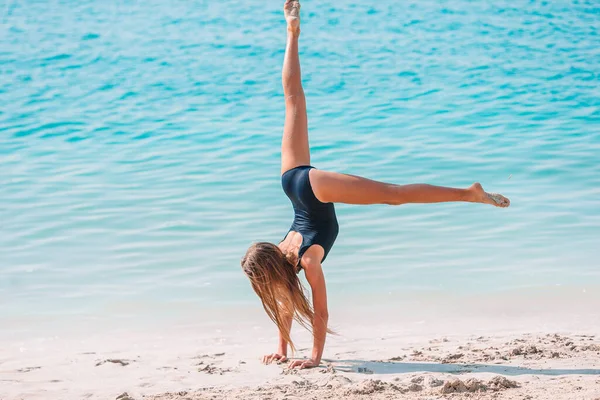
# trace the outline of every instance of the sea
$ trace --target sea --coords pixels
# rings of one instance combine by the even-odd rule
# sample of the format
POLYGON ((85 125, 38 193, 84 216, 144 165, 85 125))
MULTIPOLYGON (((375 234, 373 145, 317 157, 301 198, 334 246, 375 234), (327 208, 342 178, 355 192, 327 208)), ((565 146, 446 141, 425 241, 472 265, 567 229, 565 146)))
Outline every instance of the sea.
MULTIPOLYGON (((280 1, 136 0, 0 0, 0 327, 15 337, 39 332, 51 325, 66 327, 111 321, 125 327, 151 320, 159 324, 172 318, 225 321, 247 309, 260 311, 261 305, 240 268, 240 259, 253 241, 280 242, 290 227, 294 212, 280 184, 280 146, 285 110, 280 76, 287 32, 280 1)), ((459 296, 507 298, 513 293, 551 293, 559 288, 598 292, 600 284, 600 6, 597 1, 454 0, 340 2, 304 0, 302 4, 301 65, 308 110, 312 163, 315 167, 399 184, 424 183, 465 188, 479 181, 487 191, 503 193, 513 202, 507 210, 476 204, 337 206, 341 233, 323 267, 330 301, 335 307, 374 306, 401 296, 418 299, 459 296)))

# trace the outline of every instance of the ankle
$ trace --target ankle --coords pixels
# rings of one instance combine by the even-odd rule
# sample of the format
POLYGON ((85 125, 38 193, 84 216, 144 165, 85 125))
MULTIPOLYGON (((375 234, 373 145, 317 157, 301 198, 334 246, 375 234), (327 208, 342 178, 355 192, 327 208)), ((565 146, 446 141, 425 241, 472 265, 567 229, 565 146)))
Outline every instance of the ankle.
POLYGON ((477 202, 477 195, 471 186, 470 188, 464 189, 462 190, 463 194, 463 200, 467 202, 477 202))

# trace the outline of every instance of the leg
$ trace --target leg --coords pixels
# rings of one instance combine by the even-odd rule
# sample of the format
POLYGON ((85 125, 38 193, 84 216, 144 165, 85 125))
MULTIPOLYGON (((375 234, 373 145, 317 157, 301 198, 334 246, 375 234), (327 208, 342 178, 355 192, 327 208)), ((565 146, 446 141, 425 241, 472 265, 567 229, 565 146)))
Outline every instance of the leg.
POLYGON ((286 0, 284 11, 288 25, 287 42, 282 74, 282 81, 284 92, 286 108, 286 113, 282 144, 282 162, 281 169, 282 173, 297 166, 310 164, 310 152, 309 148, 306 103, 301 81, 301 72, 298 51, 298 41, 300 33, 299 5, 297 1, 286 0))
POLYGON ((466 189, 449 188, 424 184, 398 185, 375 181, 360 177, 318 170, 310 170, 310 181, 316 197, 323 202, 333 202, 351 204, 383 204, 398 205, 410 203, 470 202, 485 203, 500 207, 509 207, 510 201, 506 198, 497 194, 486 193, 478 182, 466 189))

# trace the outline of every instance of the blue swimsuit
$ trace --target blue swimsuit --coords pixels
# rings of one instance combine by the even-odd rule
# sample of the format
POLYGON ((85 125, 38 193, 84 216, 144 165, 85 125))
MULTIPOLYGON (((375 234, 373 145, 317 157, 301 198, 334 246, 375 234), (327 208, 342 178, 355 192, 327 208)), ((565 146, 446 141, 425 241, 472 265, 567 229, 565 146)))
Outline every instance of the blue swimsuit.
POLYGON ((302 234, 302 242, 298 254, 298 267, 305 252, 314 244, 322 246, 325 252, 322 261, 324 261, 332 247, 338 234, 339 228, 333 203, 323 203, 317 199, 312 189, 309 178, 309 171, 315 167, 309 166, 299 166, 285 172, 282 176, 282 186, 284 191, 291 201, 294 209, 295 217, 289 232, 294 231, 302 234))

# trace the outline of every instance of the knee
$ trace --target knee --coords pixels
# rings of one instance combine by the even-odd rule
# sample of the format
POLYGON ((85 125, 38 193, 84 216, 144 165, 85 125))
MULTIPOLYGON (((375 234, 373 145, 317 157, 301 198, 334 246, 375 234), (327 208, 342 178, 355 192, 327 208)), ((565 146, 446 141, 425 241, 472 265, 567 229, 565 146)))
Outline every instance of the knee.
POLYGON ((394 185, 389 185, 386 191, 386 196, 385 194, 386 200, 382 203, 389 205, 396 206, 401 205, 406 203, 402 195, 399 191, 394 185))
POLYGON ((300 92, 291 90, 287 90, 289 91, 285 91, 285 101, 287 105, 291 105, 295 106, 301 102, 304 101, 304 94, 300 92))

